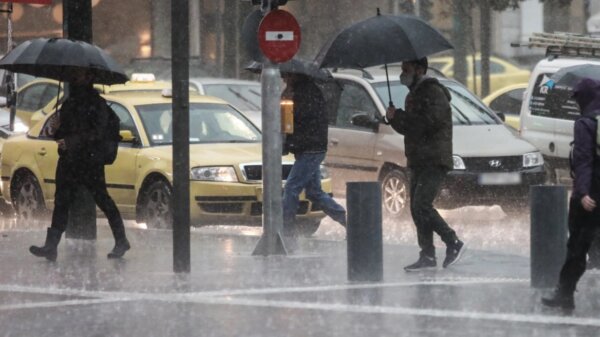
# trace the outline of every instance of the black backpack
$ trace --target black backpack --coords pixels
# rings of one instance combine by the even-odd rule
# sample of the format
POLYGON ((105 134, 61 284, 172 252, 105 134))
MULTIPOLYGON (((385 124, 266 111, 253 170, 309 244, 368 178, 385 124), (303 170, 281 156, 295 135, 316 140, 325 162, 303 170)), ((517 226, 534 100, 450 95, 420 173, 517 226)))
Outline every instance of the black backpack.
POLYGON ((107 121, 107 125, 104 131, 103 143, 104 143, 102 147, 103 151, 103 164, 108 165, 113 164, 116 159, 118 151, 118 145, 121 140, 120 131, 120 119, 114 111, 109 105, 105 104, 108 116, 107 121))

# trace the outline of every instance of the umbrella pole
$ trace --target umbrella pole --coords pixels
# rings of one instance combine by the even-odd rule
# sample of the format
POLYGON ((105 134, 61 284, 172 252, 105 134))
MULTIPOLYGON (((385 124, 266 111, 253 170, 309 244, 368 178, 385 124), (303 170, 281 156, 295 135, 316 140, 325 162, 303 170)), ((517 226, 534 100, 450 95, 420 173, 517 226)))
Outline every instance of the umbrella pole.
POLYGON ((389 107, 393 107, 394 106, 392 101, 390 85, 388 71, 387 63, 385 63, 384 66, 385 67, 386 79, 388 91, 389 101, 389 107))

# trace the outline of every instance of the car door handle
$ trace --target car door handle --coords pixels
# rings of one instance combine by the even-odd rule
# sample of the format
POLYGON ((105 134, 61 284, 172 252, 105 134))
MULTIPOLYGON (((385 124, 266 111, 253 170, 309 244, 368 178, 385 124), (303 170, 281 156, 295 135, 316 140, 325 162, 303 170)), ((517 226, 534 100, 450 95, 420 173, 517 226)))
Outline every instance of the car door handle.
POLYGON ((337 139, 331 139, 331 143, 332 145, 337 146, 339 144, 339 140, 337 139))
POLYGON ((44 156, 48 153, 47 152, 45 148, 41 148, 38 152, 39 155, 44 156))

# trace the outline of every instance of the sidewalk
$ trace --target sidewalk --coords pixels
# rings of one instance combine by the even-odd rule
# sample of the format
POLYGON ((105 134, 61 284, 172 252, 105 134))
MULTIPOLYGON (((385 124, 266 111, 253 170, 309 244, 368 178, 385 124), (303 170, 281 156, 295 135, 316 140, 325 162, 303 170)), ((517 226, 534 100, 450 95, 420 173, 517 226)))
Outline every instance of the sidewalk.
POLYGON ((31 255, 27 251, 29 245, 43 243, 45 231, 2 231, 0 237, 0 336, 486 336, 598 336, 600 329, 600 273, 586 273, 576 296, 577 309, 571 315, 555 310, 544 309, 538 304, 540 292, 529 287, 529 260, 521 256, 469 250, 462 261, 449 269, 407 274, 402 267, 417 258, 416 246, 384 245, 384 282, 369 284, 350 284, 346 277, 346 242, 300 239, 297 251, 287 256, 255 257, 251 255, 259 237, 212 233, 192 233, 192 270, 190 274, 176 275, 172 272, 172 232, 128 229, 133 249, 121 260, 108 260, 105 255, 113 246, 112 236, 107 226, 99 225, 98 241, 62 240, 57 263, 51 263, 31 255))

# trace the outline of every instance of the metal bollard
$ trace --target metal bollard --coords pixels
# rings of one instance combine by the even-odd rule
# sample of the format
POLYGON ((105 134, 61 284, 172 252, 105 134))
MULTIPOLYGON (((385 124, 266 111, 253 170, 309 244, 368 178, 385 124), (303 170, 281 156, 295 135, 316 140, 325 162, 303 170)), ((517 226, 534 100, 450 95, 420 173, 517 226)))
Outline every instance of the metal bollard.
POLYGON ((546 288, 556 286, 560 270, 565 259, 568 228, 567 223, 568 214, 567 197, 567 190, 565 186, 552 186, 538 185, 530 187, 530 206, 531 210, 530 215, 531 226, 530 230, 531 280, 531 286, 535 288, 546 288))
POLYGON ((382 237, 382 210, 381 187, 380 182, 351 182, 347 184, 347 248, 348 270, 348 280, 360 282, 363 281, 378 282, 383 280, 383 260, 382 237))

